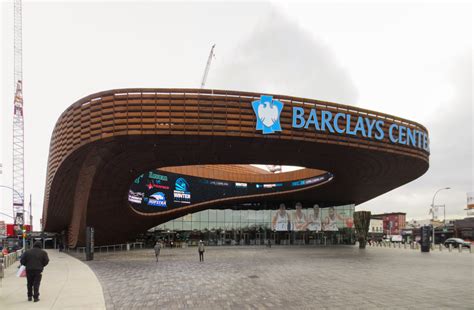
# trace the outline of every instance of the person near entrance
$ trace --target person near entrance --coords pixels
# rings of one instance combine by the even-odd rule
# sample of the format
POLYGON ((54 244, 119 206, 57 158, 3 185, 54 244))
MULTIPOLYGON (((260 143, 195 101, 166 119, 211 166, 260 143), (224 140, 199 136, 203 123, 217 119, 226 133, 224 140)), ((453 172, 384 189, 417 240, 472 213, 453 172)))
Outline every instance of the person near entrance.
POLYGON ((286 211, 286 207, 284 203, 279 204, 279 209, 275 214, 272 219, 272 229, 278 231, 291 231, 291 221, 289 213, 286 211))
POLYGON ((158 260, 161 248, 161 242, 159 241, 158 240, 155 244, 154 249, 156 260, 157 263, 158 261, 158 260))
POLYGON ((40 284, 42 277, 42 272, 44 268, 49 262, 49 258, 46 252, 42 248, 40 241, 36 241, 33 246, 33 248, 28 250, 23 254, 21 258, 20 263, 26 267, 27 287, 27 291, 28 301, 31 301, 33 297, 35 302, 39 302, 39 290, 40 284))
POLYGON ((199 241, 198 250, 200 262, 203 262, 204 260, 204 256, 205 248, 204 244, 202 240, 199 241))

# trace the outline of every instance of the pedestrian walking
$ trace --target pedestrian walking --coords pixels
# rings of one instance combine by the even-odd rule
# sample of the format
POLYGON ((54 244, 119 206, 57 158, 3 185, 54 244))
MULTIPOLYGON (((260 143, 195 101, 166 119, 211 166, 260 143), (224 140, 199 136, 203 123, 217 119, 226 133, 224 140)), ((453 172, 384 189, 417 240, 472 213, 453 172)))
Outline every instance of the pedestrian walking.
POLYGON ((204 260, 204 256, 205 248, 204 244, 202 240, 200 240, 198 247, 199 256, 200 262, 203 262, 204 260))
POLYGON ((161 248, 161 242, 157 241, 154 247, 155 256, 156 258, 156 262, 158 262, 158 260, 161 248))
POLYGON ((23 254, 21 258, 20 263, 26 267, 27 287, 27 291, 28 301, 31 301, 33 297, 35 302, 39 302, 39 290, 40 284, 42 277, 42 272, 45 266, 49 264, 49 259, 47 253, 42 248, 41 241, 36 241, 33 246, 33 248, 28 250, 23 254))

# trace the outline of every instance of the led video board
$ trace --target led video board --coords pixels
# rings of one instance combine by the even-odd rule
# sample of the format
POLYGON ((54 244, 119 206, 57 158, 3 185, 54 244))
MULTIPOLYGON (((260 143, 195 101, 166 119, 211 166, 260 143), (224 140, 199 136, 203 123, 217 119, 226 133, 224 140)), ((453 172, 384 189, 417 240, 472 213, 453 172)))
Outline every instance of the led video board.
POLYGON ((277 192, 291 190, 315 185, 329 180, 333 177, 332 174, 328 173, 311 178, 287 182, 273 183, 248 183, 202 178, 171 173, 158 170, 154 170, 142 174, 136 178, 130 187, 128 195, 128 200, 132 208, 140 212, 149 213, 154 213, 177 208, 189 205, 218 199, 277 192))

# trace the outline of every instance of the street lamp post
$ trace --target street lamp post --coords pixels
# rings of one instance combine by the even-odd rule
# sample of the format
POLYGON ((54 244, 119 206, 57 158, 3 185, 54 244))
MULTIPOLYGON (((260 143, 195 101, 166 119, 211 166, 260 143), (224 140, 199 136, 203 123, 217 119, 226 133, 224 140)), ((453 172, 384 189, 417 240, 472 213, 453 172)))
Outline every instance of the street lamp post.
POLYGON ((438 189, 435 193, 433 197, 431 206, 432 220, 433 224, 432 225, 432 239, 433 249, 435 245, 435 232, 434 221, 435 217, 434 212, 434 204, 435 198, 438 193, 439 192, 443 190, 449 190, 450 188, 451 187, 447 187, 439 189, 438 189))

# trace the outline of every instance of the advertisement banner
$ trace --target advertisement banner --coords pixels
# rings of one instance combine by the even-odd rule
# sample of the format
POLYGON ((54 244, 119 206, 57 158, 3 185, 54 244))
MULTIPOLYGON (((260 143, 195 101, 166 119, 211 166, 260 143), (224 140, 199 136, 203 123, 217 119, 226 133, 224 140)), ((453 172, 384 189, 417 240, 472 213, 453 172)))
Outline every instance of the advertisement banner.
POLYGON ((24 224, 24 214, 21 212, 17 212, 15 218, 15 223, 14 221, 15 225, 16 225, 20 226, 24 224))
POLYGON ((323 208, 320 208, 319 205, 315 205, 311 208, 304 209, 297 207, 293 210, 286 210, 286 206, 284 204, 280 204, 279 209, 275 211, 272 217, 272 229, 276 231, 338 231, 344 228, 353 228, 353 220, 354 206, 352 205, 323 208))

